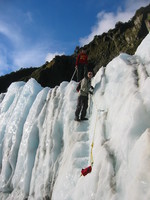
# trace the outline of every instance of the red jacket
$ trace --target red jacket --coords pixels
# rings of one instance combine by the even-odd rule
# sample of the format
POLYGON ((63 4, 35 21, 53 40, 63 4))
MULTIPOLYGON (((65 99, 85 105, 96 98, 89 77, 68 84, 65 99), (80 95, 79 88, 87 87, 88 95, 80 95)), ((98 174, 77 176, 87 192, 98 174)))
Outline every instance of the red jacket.
POLYGON ((79 63, 80 64, 87 64, 88 63, 87 59, 88 61, 88 56, 83 52, 81 52, 77 57, 76 62, 77 67, 79 63))

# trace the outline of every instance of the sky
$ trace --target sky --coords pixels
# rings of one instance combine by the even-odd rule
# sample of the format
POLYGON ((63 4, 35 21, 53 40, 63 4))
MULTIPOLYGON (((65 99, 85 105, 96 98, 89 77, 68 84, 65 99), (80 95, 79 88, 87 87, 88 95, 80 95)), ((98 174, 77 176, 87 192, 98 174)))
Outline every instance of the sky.
POLYGON ((10 85, 6 93, 0 93, 0 200, 24 200, 22 199, 34 200, 49 199, 54 200, 150 200, 150 94, 149 90, 150 86, 150 32, 140 44, 136 51, 135 55, 130 55, 122 53, 111 61, 105 68, 101 67, 94 77, 92 78, 91 83, 94 88, 94 94, 90 96, 86 116, 88 120, 78 122, 74 120, 78 96, 76 89, 78 83, 74 81, 69 82, 65 81, 55 88, 43 87, 32 78, 27 82, 15 82, 10 85), (92 171, 85 176, 81 176, 81 170, 86 168, 92 165, 92 171))
POLYGON ((120 21, 124 22, 132 18, 136 10, 142 6, 145 6, 149 4, 149 0, 104 0, 106 1, 98 0, 78 0, 74 1, 66 0, 25 0, 0 0, 0 76, 22 68, 33 67, 38 67, 42 65, 47 61, 51 61, 56 55, 73 55, 76 46, 83 46, 91 41, 95 35, 99 35, 107 31, 115 26, 116 22, 120 21))

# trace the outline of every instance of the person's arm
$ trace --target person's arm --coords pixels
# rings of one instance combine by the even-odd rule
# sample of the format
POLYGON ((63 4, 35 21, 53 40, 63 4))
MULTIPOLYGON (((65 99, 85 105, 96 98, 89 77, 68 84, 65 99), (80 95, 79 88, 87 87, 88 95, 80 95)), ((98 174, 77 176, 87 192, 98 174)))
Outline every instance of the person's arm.
POLYGON ((86 54, 86 59, 85 64, 88 64, 88 56, 86 54))

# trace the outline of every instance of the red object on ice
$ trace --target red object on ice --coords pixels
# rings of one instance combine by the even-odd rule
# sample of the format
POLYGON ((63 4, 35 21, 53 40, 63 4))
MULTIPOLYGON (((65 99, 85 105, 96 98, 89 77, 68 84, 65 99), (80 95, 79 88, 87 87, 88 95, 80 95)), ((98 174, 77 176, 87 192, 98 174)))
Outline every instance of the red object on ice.
POLYGON ((86 168, 81 170, 81 174, 84 176, 85 176, 92 171, 92 167, 90 166, 86 168))

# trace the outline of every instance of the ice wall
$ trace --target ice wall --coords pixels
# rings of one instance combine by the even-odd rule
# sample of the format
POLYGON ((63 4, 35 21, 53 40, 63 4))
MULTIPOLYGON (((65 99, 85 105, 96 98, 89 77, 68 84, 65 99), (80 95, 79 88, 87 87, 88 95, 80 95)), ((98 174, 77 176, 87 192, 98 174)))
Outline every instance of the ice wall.
POLYGON ((133 56, 122 53, 108 64, 105 68, 101 68, 92 80, 92 84, 95 88, 93 96, 89 98, 89 107, 87 111, 88 121, 80 122, 74 122, 74 115, 78 95, 75 89, 77 84, 75 81, 68 82, 63 82, 60 86, 53 88, 42 88, 34 79, 30 79, 27 83, 19 82, 11 84, 6 94, 1 94, 0 99, 0 199, 15 200, 21 200, 25 199, 34 200, 50 199, 55 200, 75 200, 79 199, 86 200, 146 200, 150 199, 150 191, 149 193, 150 182, 150 94, 149 90, 150 86, 150 35, 148 34, 139 47, 133 56), (81 176, 81 169, 91 165, 90 161, 92 158, 94 162, 92 168, 92 172, 85 177, 81 176))

